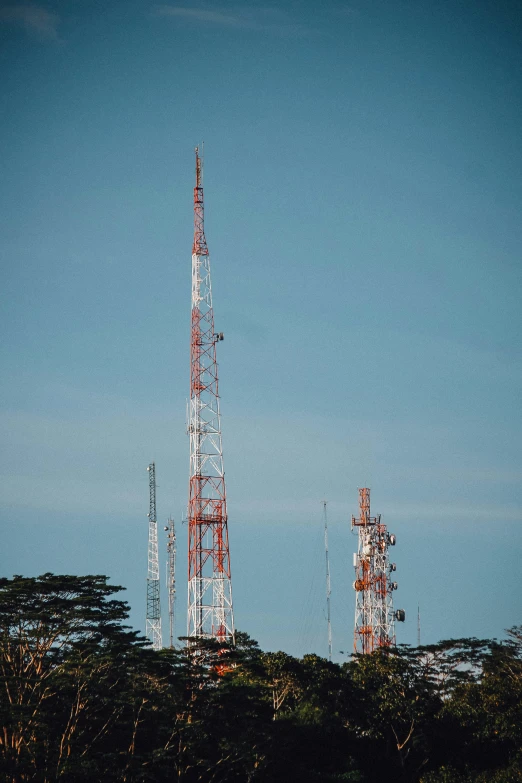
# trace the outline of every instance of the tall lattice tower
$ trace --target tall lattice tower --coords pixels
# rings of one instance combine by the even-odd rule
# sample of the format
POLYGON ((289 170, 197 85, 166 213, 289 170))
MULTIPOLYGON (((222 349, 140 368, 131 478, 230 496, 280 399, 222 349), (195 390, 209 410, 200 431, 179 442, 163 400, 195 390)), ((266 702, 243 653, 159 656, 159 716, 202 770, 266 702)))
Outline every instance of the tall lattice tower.
POLYGON ((156 490, 155 463, 151 462, 147 469, 149 473, 149 515, 148 561, 147 588, 146 631, 146 635, 154 649, 158 650, 162 648, 161 612, 160 607, 160 591, 158 545, 156 509, 156 490))
POLYGON ((192 256, 191 366, 190 391, 190 418, 188 427, 190 438, 190 468, 188 514, 188 638, 211 638, 234 643, 235 635, 233 613, 226 498, 218 387, 218 368, 216 356, 216 343, 223 339, 223 333, 215 333, 212 299, 209 255, 204 229, 203 174, 202 159, 196 147, 196 184, 194 190, 194 238, 192 256))
POLYGON ((353 585, 356 593, 354 641, 354 651, 358 653, 370 653, 378 648, 395 646, 395 620, 405 621, 405 612, 401 609, 394 613, 393 606, 392 593, 397 587, 397 583, 391 579, 391 575, 396 569, 395 563, 389 563, 389 547, 395 545, 396 537, 388 532, 379 515, 372 517, 370 513, 370 488, 360 488, 359 493, 359 518, 352 517, 352 529, 358 528, 358 552, 354 554, 355 580, 353 585))
POLYGON ((169 518, 168 523, 164 530, 167 532, 167 552, 166 575, 166 582, 168 598, 169 630, 169 645, 171 649, 174 645, 175 611, 176 581, 175 573, 176 563, 176 541, 175 524, 173 519, 169 518))

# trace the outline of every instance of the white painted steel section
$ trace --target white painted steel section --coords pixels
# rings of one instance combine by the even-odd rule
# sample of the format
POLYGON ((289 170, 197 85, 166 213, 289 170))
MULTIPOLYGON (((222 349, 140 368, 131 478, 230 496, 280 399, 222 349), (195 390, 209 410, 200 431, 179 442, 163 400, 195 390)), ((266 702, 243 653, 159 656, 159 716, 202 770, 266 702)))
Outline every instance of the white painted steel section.
POLYGON ((162 649, 162 637, 160 599, 159 561, 156 510, 156 492, 155 463, 151 463, 147 469, 149 473, 149 514, 148 557, 147 590, 146 635, 154 650, 162 649))
POLYGON ((395 645, 395 620, 392 593, 393 588, 390 579, 391 570, 388 550, 390 543, 390 537, 380 519, 380 515, 375 518, 375 523, 368 521, 368 524, 358 526, 358 550, 354 557, 355 575, 354 588, 356 593, 355 612, 355 650, 362 653, 362 638, 366 630, 370 651, 382 646, 395 645), (359 589, 362 583, 367 585, 367 589, 359 589))
MULTIPOLYGON (((214 332, 209 254, 201 255, 193 253, 192 258, 192 313, 197 308, 207 331, 202 337, 203 347, 200 358, 201 376, 203 390, 198 394, 191 393, 188 430, 190 439, 190 476, 215 477, 224 481, 224 472, 216 357, 216 343, 219 338, 214 332)), ((212 556, 209 555, 207 565, 207 573, 201 577, 196 576, 188 581, 187 637, 214 638, 220 628, 222 638, 231 641, 235 635, 232 598, 232 586, 229 578, 212 573, 212 556)), ((205 533, 202 549, 206 552, 213 551, 212 528, 205 533)), ((208 492, 207 497, 212 495, 212 490, 207 484, 208 492)))
POLYGON ((166 582, 168 598, 169 626, 169 645, 171 649, 174 645, 175 621, 176 576, 176 543, 175 524, 173 519, 169 518, 167 526, 167 561, 166 566, 167 574, 166 582))

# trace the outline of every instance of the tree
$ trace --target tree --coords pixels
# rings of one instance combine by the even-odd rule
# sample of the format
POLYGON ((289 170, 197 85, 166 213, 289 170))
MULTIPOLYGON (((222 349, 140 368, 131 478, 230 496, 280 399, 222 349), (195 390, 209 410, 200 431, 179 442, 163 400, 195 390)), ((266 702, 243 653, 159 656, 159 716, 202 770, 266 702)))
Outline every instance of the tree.
POLYGON ((347 727, 351 736, 357 739, 357 756, 371 778, 386 775, 389 780, 416 780, 419 771, 428 761, 430 753, 430 726, 442 703, 424 669, 421 659, 406 649, 380 649, 371 654, 359 655, 345 666, 353 687, 352 700, 347 713, 347 727))
MULTIPOLYGON (((481 665, 476 667, 471 676, 468 670, 466 679, 458 683, 445 703, 440 715, 437 728, 441 746, 439 754, 448 781, 453 776, 455 781, 497 781, 501 783, 522 780, 522 627, 514 627, 508 633, 508 638, 503 642, 489 641, 480 652, 481 665)), ((436 776, 425 780, 437 780, 436 776)))
POLYGON ((10 579, 0 578, 0 687, 2 694, 0 756, 8 779, 15 781, 58 779, 70 764, 74 745, 79 735, 84 733, 88 714, 97 727, 93 735, 97 740, 107 733, 118 712, 116 705, 103 714, 103 723, 95 722, 102 704, 94 698, 93 682, 106 684, 104 704, 107 708, 107 694, 114 685, 108 677, 110 658, 117 650, 121 653, 143 645, 136 635, 122 628, 121 623, 128 615, 127 603, 110 597, 123 588, 108 585, 106 576, 57 576, 47 573, 39 577, 27 578, 17 575, 10 579))
POLYGON ((266 653, 246 634, 238 632, 235 647, 215 640, 195 640, 181 649, 153 651, 144 639, 125 627, 128 605, 112 597, 120 588, 108 585, 106 576, 44 576, 33 578, 0 579, 0 745, 1 779, 13 783, 92 783, 172 783, 277 783, 297 779, 302 783, 377 783, 522 783, 522 627, 513 628, 503 643, 473 639, 450 640, 420 648, 398 647, 360 656, 341 666, 311 654, 299 660, 283 652, 266 653))
POLYGON ((300 667, 297 659, 283 652, 263 653, 261 658, 265 673, 266 681, 271 693, 273 710, 273 718, 275 721, 285 707, 289 711, 295 704, 301 689, 300 674, 300 667))

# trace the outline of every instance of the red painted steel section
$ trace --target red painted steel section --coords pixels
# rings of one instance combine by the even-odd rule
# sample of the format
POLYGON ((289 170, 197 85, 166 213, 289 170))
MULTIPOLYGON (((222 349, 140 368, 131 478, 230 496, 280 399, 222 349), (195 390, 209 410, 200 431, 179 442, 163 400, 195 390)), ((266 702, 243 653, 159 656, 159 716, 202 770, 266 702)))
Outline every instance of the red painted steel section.
MULTIPOLYGON (((189 478, 188 528, 189 545, 188 558, 188 579, 219 578, 231 579, 230 566, 225 485, 224 475, 213 474, 211 469, 208 475, 197 471, 189 478)), ((218 337, 214 331, 213 307, 204 308, 193 305, 191 320, 191 400, 203 404, 218 398, 218 371, 216 355, 216 342, 218 337)), ((193 255, 208 256, 208 249, 204 231, 204 209, 201 159, 196 148, 196 185, 194 189, 194 228, 193 255)), ((227 636, 225 627, 212 628, 213 635, 218 639, 227 636)), ((196 453, 203 436, 194 435, 196 453)), ((200 464, 203 460, 196 460, 192 464, 200 464)))

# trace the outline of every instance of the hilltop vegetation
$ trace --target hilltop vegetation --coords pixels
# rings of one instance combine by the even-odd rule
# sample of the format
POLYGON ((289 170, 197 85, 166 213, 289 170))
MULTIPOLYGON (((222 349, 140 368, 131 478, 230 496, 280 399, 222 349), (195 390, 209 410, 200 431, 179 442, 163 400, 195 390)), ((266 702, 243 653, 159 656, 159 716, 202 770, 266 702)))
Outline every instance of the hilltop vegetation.
POLYGON ((511 628, 505 642, 471 639, 450 640, 419 648, 400 647, 396 650, 359 657, 339 666, 312 654, 296 659, 282 652, 266 653, 247 634, 238 633, 236 648, 220 650, 212 643, 199 644, 198 654, 189 656, 185 648, 154 652, 124 624, 129 612, 127 604, 112 597, 120 588, 108 585, 106 576, 58 576, 47 573, 39 578, 0 579, 0 762, 3 779, 12 783, 63 781, 74 783, 152 782, 215 783, 235 782, 370 783, 513 783, 522 780, 522 627, 511 628))

